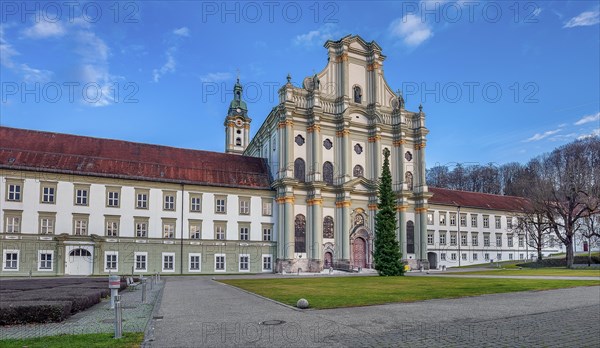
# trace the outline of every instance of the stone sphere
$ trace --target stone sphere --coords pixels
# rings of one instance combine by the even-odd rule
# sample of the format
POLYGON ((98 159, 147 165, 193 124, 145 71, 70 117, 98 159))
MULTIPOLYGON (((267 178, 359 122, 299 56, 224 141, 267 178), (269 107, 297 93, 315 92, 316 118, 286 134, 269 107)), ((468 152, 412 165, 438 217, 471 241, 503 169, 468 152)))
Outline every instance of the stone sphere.
POLYGON ((297 301, 297 308, 303 309, 307 309, 309 306, 309 304, 307 300, 303 298, 297 301))

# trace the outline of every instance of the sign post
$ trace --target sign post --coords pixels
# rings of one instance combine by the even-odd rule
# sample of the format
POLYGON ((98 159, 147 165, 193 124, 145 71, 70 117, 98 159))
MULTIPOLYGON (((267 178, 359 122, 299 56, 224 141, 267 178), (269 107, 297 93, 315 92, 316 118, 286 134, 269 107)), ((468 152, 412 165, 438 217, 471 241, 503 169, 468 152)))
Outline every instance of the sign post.
POLYGON ((109 308, 114 309, 115 307, 115 297, 118 296, 118 291, 120 288, 120 276, 116 275, 109 275, 109 288, 111 291, 111 307, 109 308))

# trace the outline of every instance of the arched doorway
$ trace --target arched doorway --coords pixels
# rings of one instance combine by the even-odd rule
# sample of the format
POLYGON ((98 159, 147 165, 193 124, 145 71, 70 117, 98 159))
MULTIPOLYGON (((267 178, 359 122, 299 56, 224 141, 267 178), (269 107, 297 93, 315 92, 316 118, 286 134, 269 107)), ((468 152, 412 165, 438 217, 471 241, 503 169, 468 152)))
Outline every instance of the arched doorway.
POLYGON ((68 251, 68 256, 66 262, 66 266, 65 273, 71 275, 91 275, 93 271, 93 259, 92 254, 87 248, 81 247, 71 247, 68 251))
POLYGON ((437 269, 437 254, 433 252, 428 252, 427 255, 428 260, 430 269, 437 269))
POLYGON ((353 266, 357 268, 366 268, 366 252, 367 250, 366 245, 366 241, 360 237, 356 237, 354 241, 352 249, 353 251, 353 266))
POLYGON ((324 257, 324 269, 328 269, 333 266, 333 256, 331 252, 325 252, 324 257))

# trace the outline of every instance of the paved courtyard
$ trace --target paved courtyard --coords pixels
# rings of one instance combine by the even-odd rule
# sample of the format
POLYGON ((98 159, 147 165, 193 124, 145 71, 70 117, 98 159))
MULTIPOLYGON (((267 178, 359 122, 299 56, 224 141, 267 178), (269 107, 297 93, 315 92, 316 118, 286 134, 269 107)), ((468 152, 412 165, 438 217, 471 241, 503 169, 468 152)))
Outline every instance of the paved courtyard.
POLYGON ((301 311, 217 282, 208 277, 175 277, 167 279, 158 315, 163 317, 154 323, 154 341, 146 343, 152 347, 389 347, 393 346, 428 347, 436 346, 521 347, 541 346, 546 347, 600 347, 600 286, 546 291, 499 294, 465 298, 351 308, 301 311))

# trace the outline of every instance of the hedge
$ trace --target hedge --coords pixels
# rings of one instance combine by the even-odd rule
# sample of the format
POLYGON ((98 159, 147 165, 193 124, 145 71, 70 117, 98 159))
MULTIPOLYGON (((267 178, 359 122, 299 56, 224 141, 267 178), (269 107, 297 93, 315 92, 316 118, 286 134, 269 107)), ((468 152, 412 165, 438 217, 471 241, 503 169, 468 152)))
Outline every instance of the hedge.
POLYGON ((0 302, 0 325, 8 325, 32 323, 38 323, 59 322, 64 320, 71 315, 71 301, 16 301, 14 302, 0 302))
MULTIPOLYGON (((556 267, 566 267, 567 265, 566 259, 562 258, 549 258, 547 259, 543 259, 539 261, 517 264, 517 266, 531 268, 556 267)), ((588 256, 575 256, 573 264, 586 264, 587 266, 588 260, 588 256)), ((600 257, 596 256, 591 256, 591 264, 600 264, 600 257)))

